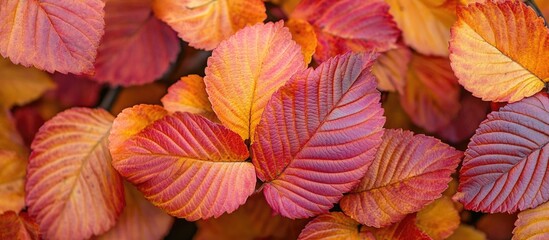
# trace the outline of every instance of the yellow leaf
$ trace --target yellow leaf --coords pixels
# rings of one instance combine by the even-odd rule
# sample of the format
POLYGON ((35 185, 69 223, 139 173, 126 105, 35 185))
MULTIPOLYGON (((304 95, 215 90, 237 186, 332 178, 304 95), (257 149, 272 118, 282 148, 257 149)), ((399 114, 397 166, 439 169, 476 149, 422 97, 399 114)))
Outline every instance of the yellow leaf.
POLYGON ((34 68, 29 68, 14 64, 7 59, 0 57, 0 107, 6 108, 8 109, 15 105, 23 105, 32 101, 38 98, 46 91, 54 88, 55 86, 52 80, 46 73, 34 68))
POLYGON ((418 212, 416 221, 417 227, 427 234, 434 240, 440 240, 445 239, 451 235, 458 227, 460 223, 460 218, 459 214, 457 210, 454 206, 454 204, 450 197, 443 196, 437 200, 418 212))
POLYGON ((468 225, 461 224, 456 230, 448 239, 449 240, 486 240, 486 236, 483 232, 476 229, 468 225))
POLYGON ((513 231, 514 236, 513 237, 514 240, 525 239, 549 239, 549 218, 547 217, 549 213, 549 202, 538 206, 535 208, 526 210, 519 213, 517 221, 515 223, 515 228, 513 231))
POLYGON ((215 120, 217 119, 211 107, 211 103, 209 102, 207 93, 205 89, 203 78, 197 75, 188 75, 190 76, 183 77, 169 88, 167 93, 161 100, 165 109, 171 112, 188 112, 202 115, 211 120, 215 120))
POLYGON ((316 35, 314 29, 307 21, 299 19, 290 19, 284 23, 286 27, 288 27, 292 35, 293 40, 297 42, 301 46, 301 50, 306 64, 310 63, 312 59, 312 55, 313 55, 317 46, 317 40, 316 35))

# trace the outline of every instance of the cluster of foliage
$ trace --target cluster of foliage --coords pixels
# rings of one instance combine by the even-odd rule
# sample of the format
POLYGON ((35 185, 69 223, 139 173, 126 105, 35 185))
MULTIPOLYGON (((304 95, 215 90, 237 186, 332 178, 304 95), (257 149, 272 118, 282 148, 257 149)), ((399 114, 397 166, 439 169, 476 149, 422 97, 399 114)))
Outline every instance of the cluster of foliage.
POLYGON ((514 223, 513 239, 549 239, 549 93, 549 32, 541 12, 549 9, 549 1, 489 0, 279 0, 266 3, 261 0, 34 0, 0 0, 0 100, 0 239, 160 239, 167 235, 176 217, 197 223, 196 239, 473 239, 498 238, 493 232, 473 228, 471 213, 509 213, 514 223), (111 105, 121 89, 144 84, 149 95, 154 81, 172 84, 158 104, 127 104, 117 110, 111 105), (102 85, 109 85, 107 93, 101 93, 102 85), (93 108, 102 95, 101 108, 93 108), (198 71, 183 70, 194 64, 198 71))

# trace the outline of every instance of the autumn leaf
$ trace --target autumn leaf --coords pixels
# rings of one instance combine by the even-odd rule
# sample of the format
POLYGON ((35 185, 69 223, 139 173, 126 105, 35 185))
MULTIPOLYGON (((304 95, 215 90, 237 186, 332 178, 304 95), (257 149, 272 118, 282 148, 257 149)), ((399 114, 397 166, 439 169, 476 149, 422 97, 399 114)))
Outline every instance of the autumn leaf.
POLYGON ((138 85, 152 82, 161 77, 175 60, 180 49, 179 41, 175 32, 167 25, 155 17, 152 13, 152 0, 108 0, 105 7, 105 34, 99 46, 97 58, 95 64, 95 74, 92 78, 99 81, 121 86, 138 85))
POLYGON ((107 138, 113 119, 109 113, 101 109, 73 108, 59 114, 44 124, 36 136, 31 146, 32 150, 27 171, 25 190, 29 216, 36 219, 45 238, 54 239, 60 239, 70 236, 74 239, 87 239, 94 235, 102 234, 113 226, 124 205, 123 185, 120 177, 110 165, 111 159, 107 146, 107 138))
POLYGON ((446 189, 451 179, 450 174, 455 171, 462 155, 460 152, 434 138, 421 135, 413 135, 411 131, 393 130, 385 130, 382 143, 377 152, 376 157, 359 184, 348 194, 344 196, 340 203, 341 209, 352 218, 365 225, 378 228, 387 226, 404 218, 407 214, 416 212, 441 196, 442 192, 446 189))
POLYGON ((406 75, 408 71, 408 65, 412 58, 412 51, 408 47, 404 46, 398 46, 397 48, 385 52, 378 57, 372 69, 372 72, 376 78, 378 83, 378 89, 381 91, 395 91, 399 93, 403 93, 406 82, 406 75))
POLYGON ((526 210, 519 213, 517 221, 515 223, 515 228, 513 231, 513 240, 526 239, 543 239, 549 237, 549 220, 547 217, 549 210, 549 202, 540 205, 535 208, 526 210))
POLYGON ((370 229, 370 232, 372 232, 377 240, 407 240, 411 239, 420 240, 432 240, 432 238, 424 232, 417 226, 416 219, 417 219, 416 214, 409 214, 402 220, 390 226, 378 229, 370 229))
POLYGON ((332 239, 362 240, 375 240, 375 237, 371 233, 364 231, 360 224, 351 218, 340 212, 332 212, 324 214, 318 216, 308 223, 302 231, 298 238, 300 240, 332 239))
POLYGON ((35 100, 48 90, 52 89, 56 86, 47 74, 34 68, 28 68, 11 63, 10 60, 6 59, 0 57, 0 107, 8 109, 15 105, 24 105, 34 100, 35 100))
POLYGON ((479 99, 467 93, 460 101, 460 107, 459 111, 453 119, 445 126, 440 128, 437 132, 440 138, 453 143, 458 143, 469 139, 473 135, 480 124, 486 117, 490 104, 479 99))
POLYGON ((13 240, 40 240, 40 235, 39 228, 35 221, 30 218, 27 213, 23 212, 18 214, 12 211, 9 211, 5 213, 0 215, 0 239, 13 240))
POLYGON ((104 13, 103 8, 105 4, 103 0, 83 0, 74 2, 50 0, 27 1, 15 0, 5 0, 0 3, 0 19, 4 20, 0 27, 0 55, 9 58, 14 63, 26 66, 31 66, 51 72, 57 71, 63 73, 93 73, 93 63, 95 59, 99 42, 104 33, 104 13))
POLYGON ((351 51, 358 52, 368 52, 374 50, 381 52, 388 50, 395 47, 396 40, 400 36, 400 32, 392 18, 388 13, 389 7, 383 0, 342 0, 338 1, 330 0, 302 0, 290 16, 290 19, 299 19, 308 21, 314 28, 318 42, 314 57, 316 61, 322 62, 331 57, 351 51), (342 17, 342 12, 343 14, 354 17, 342 17))
POLYGON ((465 157, 460 173, 460 183, 456 197, 467 209, 492 213, 497 212, 513 212, 535 207, 549 200, 549 192, 544 187, 549 181, 549 176, 545 174, 548 166, 549 152, 549 97, 547 93, 540 93, 531 97, 515 103, 506 105, 498 111, 490 113, 485 121, 483 121, 472 138, 465 153, 465 157))
POLYGON ((218 119, 212 109, 204 83, 203 78, 197 75, 188 75, 190 76, 183 77, 169 88, 167 93, 161 100, 165 109, 171 112, 187 112, 201 115, 213 121, 218 119))
POLYGON ((459 211, 454 207, 454 204, 451 198, 444 195, 430 204, 417 213, 416 218, 416 225, 434 240, 441 240, 446 239, 459 227, 460 221, 459 211))
POLYGON ((533 95, 541 90, 549 80, 549 65, 544 63, 542 59, 549 59, 549 31, 544 25, 544 21, 537 16, 535 12, 520 1, 505 1, 497 3, 488 0, 483 4, 477 3, 457 8, 458 20, 452 28, 452 38, 450 42, 450 56, 452 67, 461 84, 474 95, 486 101, 509 102, 514 102, 533 95))
POLYGON ((283 27, 283 21, 275 23, 259 24, 244 28, 222 43, 213 51, 212 55, 208 60, 208 65, 205 71, 206 75, 204 79, 206 89, 214 111, 221 122, 227 127, 238 134, 244 139, 253 138, 256 126, 259 122, 264 108, 273 93, 297 72, 306 68, 302 56, 300 47, 294 42, 288 29, 283 27))
POLYGON ((381 141, 382 127, 384 122, 383 111, 379 103, 380 93, 375 89, 376 83, 373 75, 369 72, 374 60, 368 55, 348 53, 328 60, 315 69, 308 69, 297 74, 273 96, 267 105, 261 121, 257 128, 254 144, 252 146, 252 161, 255 166, 258 178, 264 182, 262 188, 267 201, 274 211, 289 218, 303 218, 325 213, 347 192, 355 186, 373 160, 377 148, 381 141))
POLYGON ((240 29, 250 25, 262 22, 266 17, 264 3, 260 0, 154 0, 154 13, 162 20, 172 27, 179 35, 179 37, 188 42, 190 46, 201 49, 211 50, 217 47, 219 43, 228 38, 240 29))
POLYGON ((487 240, 486 236, 483 232, 476 229, 470 226, 465 224, 461 224, 448 239, 449 240, 465 240, 463 239, 472 240, 487 240))
POLYGON ((312 61, 312 57, 315 52, 317 45, 317 39, 316 35, 315 30, 307 21, 299 19, 290 19, 287 21, 285 21, 285 25, 290 31, 292 35, 293 40, 301 46, 301 50, 304 57, 304 61, 307 65, 312 61))

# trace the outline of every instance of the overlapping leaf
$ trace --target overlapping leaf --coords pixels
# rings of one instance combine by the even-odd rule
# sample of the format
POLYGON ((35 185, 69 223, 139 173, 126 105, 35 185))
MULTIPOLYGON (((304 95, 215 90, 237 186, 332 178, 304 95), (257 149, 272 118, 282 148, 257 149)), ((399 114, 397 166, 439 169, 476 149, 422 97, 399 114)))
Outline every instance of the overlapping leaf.
POLYGON ((8 59, 0 58, 0 107, 8 109, 15 105, 23 105, 36 99, 46 91, 52 89, 55 85, 49 76, 45 73, 33 68, 26 68, 22 66, 13 64, 8 59))
POLYGON ((318 216, 308 223, 301 233, 298 238, 300 240, 333 239, 363 240, 375 240, 374 236, 363 228, 360 223, 357 222, 351 218, 340 212, 332 212, 324 214, 318 216))
POLYGON ((456 197, 468 209, 486 212, 513 212, 534 207, 549 200, 549 190, 545 187, 549 182, 549 177, 546 173, 548 167, 549 151, 549 95, 545 93, 541 93, 516 103, 506 105, 496 112, 490 113, 487 118, 480 126, 468 146, 460 173, 460 183, 456 197))
POLYGON ((456 169, 462 155, 460 152, 434 138, 421 135, 413 135, 411 131, 393 130, 385 130, 382 143, 377 153, 376 158, 357 187, 343 198, 340 203, 342 210, 347 214, 365 225, 379 228, 401 220, 408 214, 418 211, 431 202, 440 197, 442 192, 447 188, 451 173, 456 169))
POLYGON ((369 56, 348 53, 331 59, 323 63, 315 70, 309 69, 297 74, 273 96, 267 105, 261 121, 257 128, 255 142, 252 146, 253 156, 252 160, 255 166, 258 177, 265 182, 262 187, 268 203, 278 213, 289 218, 303 218, 327 212, 339 199, 357 183, 373 160, 377 148, 381 141, 381 128, 384 122, 383 112, 379 103, 380 93, 375 89, 376 83, 370 72, 373 61, 369 56))
POLYGON ((443 195, 442 197, 436 200, 417 213, 416 218, 416 225, 434 240, 440 240, 447 239, 458 227, 460 223, 460 216, 451 198, 443 195))
POLYGON ((382 91, 396 91, 400 93, 404 93, 404 88, 406 81, 406 76, 408 69, 408 65, 411 60, 412 56, 412 52, 408 47, 404 46, 399 46, 398 48, 388 51, 382 54, 377 60, 372 69, 372 73, 375 75, 378 82, 378 89, 382 91))
POLYGON ((243 29, 216 48, 208 61, 208 66, 205 71, 206 75, 204 79, 208 95, 213 109, 223 124, 238 134, 244 139, 252 138, 264 108, 273 93, 297 72, 306 68, 302 56, 300 47, 294 42, 288 29, 283 27, 283 22, 259 24, 243 29))
POLYGON ((430 132, 435 132, 448 124, 456 116, 459 111, 460 107, 459 97, 460 89, 457 79, 454 75, 447 58, 425 56, 414 54, 411 61, 407 74, 407 79, 404 91, 400 98, 402 107, 410 117, 414 123, 430 132))
POLYGON ((218 44, 246 26, 261 22, 266 18, 264 3, 260 0, 156 0, 154 3, 154 11, 157 16, 176 30, 181 38, 189 43, 189 45, 197 48, 209 50, 216 48, 218 44))
POLYGON ((394 18, 399 27, 402 31, 404 42, 422 54, 429 55, 448 56, 448 42, 450 38, 450 28, 455 21, 456 17, 453 9, 446 5, 452 2, 451 0, 385 0, 390 6, 390 12, 394 18))
MULTIPOLYGON (((113 161, 112 165, 129 181, 138 187, 147 199, 170 214, 179 217, 192 221, 212 217, 217 217, 226 212, 231 212, 237 209, 255 189, 256 178, 253 165, 245 161, 248 156, 247 148, 240 136, 219 124, 213 123, 201 116, 188 113, 177 112, 171 115, 167 115, 153 122, 142 130, 137 132, 130 128, 133 123, 141 127, 147 124, 143 119, 133 120, 124 119, 120 115, 113 125, 118 128, 113 130, 111 138, 127 138, 123 143, 123 147, 110 146, 113 161), (129 135, 120 137, 120 133, 129 135), (119 125, 118 121, 126 122, 119 125)), ((130 111, 126 116, 130 117, 137 115, 130 111)))
POLYGON ((138 85, 152 82, 162 75, 176 58, 180 49, 179 42, 175 32, 168 26, 155 17, 152 13, 152 0, 110 0, 106 3, 105 12, 105 34, 99 46, 95 69, 94 79, 116 85, 138 85))
POLYGON ((202 115, 211 120, 217 119, 211 107, 211 103, 209 102, 208 95, 205 89, 203 78, 197 75, 188 75, 190 76, 183 77, 169 88, 167 93, 161 100, 165 109, 171 112, 188 112, 202 115))
POLYGON ((409 214, 401 221, 390 226, 384 228, 378 229, 371 229, 376 239, 390 240, 407 240, 411 239, 420 240, 432 240, 432 238, 424 232, 417 226, 416 219, 417 219, 416 214, 409 214))
POLYGON ((291 15, 290 18, 306 20, 315 28, 315 32, 318 39, 318 43, 314 57, 317 61, 322 62, 338 54, 342 54, 348 51, 363 52, 374 50, 383 51, 393 48, 400 33, 388 11, 390 7, 382 0, 342 0, 338 1, 330 0, 302 0, 291 15))
POLYGON ((40 234, 38 225, 31 219, 29 217, 26 213, 22 213, 18 214, 12 211, 9 211, 5 213, 0 215, 0 239, 13 240, 40 240, 40 234))
POLYGON ((468 94, 462 98, 460 102, 461 107, 459 111, 453 119, 445 126, 440 128, 437 133, 442 139, 447 140, 451 142, 456 143, 469 139, 475 132, 479 125, 486 117, 490 104, 479 99, 469 94, 468 94))
POLYGON ((455 231, 448 239, 449 240, 465 240, 463 239, 472 240, 486 240, 487 238, 485 234, 483 232, 476 229, 475 228, 465 224, 461 224, 455 231))
POLYGON ((14 0, 5 0, 0 3, 0 18, 2 22, 0 26, 0 54, 5 57, 9 57, 12 62, 26 66, 32 66, 51 72, 56 71, 64 73, 88 73, 93 71, 93 63, 95 59, 99 42, 104 32, 104 0, 96 0, 67 1, 47 0, 28 1, 14 0))
POLYGON ((513 231, 514 236, 513 237, 514 240, 527 239, 544 239, 549 238, 549 220, 547 216, 549 212, 549 202, 538 206, 535 208, 526 210, 518 214, 518 218, 515 224, 515 228, 513 231))
POLYGON ((32 151, 29 162, 25 187, 28 210, 30 216, 36 219, 45 238, 60 239, 70 235, 72 239, 86 239, 94 235, 102 234, 113 226, 124 205, 123 185, 120 177, 110 165, 111 159, 107 146, 107 138, 113 119, 112 115, 101 109, 74 108, 61 113, 43 125, 31 145, 32 151))
POLYGON ((545 63, 543 59, 549 59, 549 31, 544 25, 544 21, 537 16, 535 12, 520 1, 501 1, 497 3, 488 0, 483 4, 478 3, 457 8, 458 20, 452 29, 452 38, 450 45, 452 67, 461 84, 474 95, 486 101, 513 102, 520 100, 525 97, 531 96, 540 91, 549 80, 549 65, 545 63))
POLYGON ((293 40, 297 42, 301 47, 302 53, 304 57, 304 62, 307 64, 312 61, 312 57, 314 53, 317 46, 317 39, 316 35, 315 30, 307 21, 300 19, 290 19, 284 23, 286 27, 288 27, 292 35, 293 40))

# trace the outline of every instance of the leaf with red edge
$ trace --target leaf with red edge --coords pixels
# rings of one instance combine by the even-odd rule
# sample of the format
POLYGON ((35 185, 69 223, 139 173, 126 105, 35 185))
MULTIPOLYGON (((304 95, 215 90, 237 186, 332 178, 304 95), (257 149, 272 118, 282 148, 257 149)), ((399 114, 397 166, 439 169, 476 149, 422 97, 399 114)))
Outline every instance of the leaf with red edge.
POLYGON ((351 218, 340 212, 332 212, 324 214, 318 216, 308 223, 302 231, 298 238, 300 240, 332 239, 364 240, 376 240, 372 233, 367 232, 360 224, 351 218))
POLYGON ((40 240, 40 235, 39 228, 35 221, 30 218, 27 214, 23 212, 18 214, 12 211, 8 211, 0 216, 0 239, 11 240, 40 240))
POLYGON ((266 17, 264 1, 258 0, 154 0, 154 11, 156 15, 179 33, 179 37, 188 42, 190 46, 201 49, 211 50, 217 47, 219 43, 228 38, 240 29, 246 26, 262 22, 266 17))
POLYGON ((142 239, 162 239, 169 231, 172 225, 174 219, 163 211, 153 205, 143 197, 141 193, 133 186, 126 182, 125 187, 125 193, 126 205, 115 226, 106 233, 96 238, 97 240, 142 239))
POLYGON ((497 212, 513 212, 535 207, 549 200, 549 192, 545 187, 549 182, 549 177, 546 173, 548 167, 549 151, 549 93, 539 93, 534 96, 515 103, 506 105, 495 112, 490 113, 485 121, 480 125, 468 146, 460 173, 460 183, 456 197, 467 209, 492 213, 497 212))
POLYGON ((404 218, 407 214, 419 211, 425 206, 441 196, 442 192, 446 189, 451 179, 450 174, 454 172, 461 159, 462 153, 434 138, 423 135, 413 135, 411 131, 393 130, 385 130, 382 143, 377 152, 376 158, 357 187, 344 197, 340 203, 341 208, 345 213, 363 224, 377 228, 387 226, 404 218))
POLYGON ((452 28, 452 34, 450 45, 452 67, 461 84, 474 95, 486 101, 514 102, 533 95, 543 89, 549 81, 549 64, 544 63, 549 57, 549 31, 545 25, 543 19, 537 16, 533 9, 527 6, 521 1, 485 1, 485 3, 479 3, 462 6, 457 8, 458 20, 452 28))
POLYGON ((416 214, 408 214, 403 220, 388 227, 383 228, 379 229, 371 229, 371 231, 374 235, 375 239, 382 240, 407 240, 411 239, 418 240, 432 240, 432 238, 420 229, 416 224, 416 214))
POLYGON ((292 220, 278 215, 274 215, 272 210, 264 198, 263 194, 258 193, 249 197, 245 204, 231 214, 225 214, 218 218, 214 219, 201 220, 197 222, 198 230, 194 238, 196 240, 208 240, 212 239, 221 240, 244 239, 270 239, 275 240, 296 239, 300 232, 307 222, 307 220, 292 220))
POLYGON ((73 239, 86 239, 94 235, 102 234, 113 226, 124 205, 123 187, 121 178, 111 166, 111 159, 107 146, 107 139, 113 119, 109 113, 101 109, 73 108, 59 114, 44 124, 36 136, 31 146, 32 151, 28 166, 25 190, 29 215, 37 221, 45 238, 52 239, 62 239, 69 235, 73 239))
POLYGON ((213 217, 218 217, 226 212, 232 212, 245 202, 248 196, 252 194, 255 188, 256 178, 253 165, 245 161, 249 155, 247 148, 240 136, 221 125, 212 122, 201 116, 188 113, 177 112, 172 115, 167 115, 157 120, 123 142, 123 147, 111 148, 114 168, 141 191, 148 200, 170 214, 191 221, 213 217))
POLYGON ((412 57, 407 74, 407 81, 400 99, 403 108, 415 124, 423 128, 429 132, 435 132, 448 124, 457 114, 460 108, 460 88, 457 79, 454 75, 447 58, 426 56, 415 54, 412 57))
POLYGON ((399 46, 398 48, 390 50, 380 55, 377 60, 372 69, 372 72, 376 78, 378 82, 378 89, 382 91, 395 91, 400 93, 404 93, 404 87, 406 83, 406 74, 408 69, 408 65, 411 60, 412 56, 412 51, 408 47, 404 46, 399 46))
POLYGON ((212 55, 208 60, 208 65, 205 71, 206 75, 204 79, 208 95, 213 109, 223 124, 233 131, 237 133, 244 139, 253 138, 256 126, 259 122, 264 108, 273 93, 296 73, 306 68, 300 48, 292 39, 291 34, 287 28, 283 27, 283 21, 277 23, 257 24, 253 26, 244 28, 222 43, 213 51, 212 55))
POLYGON ((513 240, 528 239, 545 239, 549 238, 549 218, 547 218, 549 211, 549 202, 540 205, 535 208, 526 210, 519 213, 517 221, 515 223, 515 227, 513 231, 513 240))
POLYGON ((104 0, 96 0, 67 1, 49 0, 36 0, 32 1, 10 0, 3 0, 0 4, 0 18, 3 22, 0 26, 0 54, 5 57, 9 57, 13 63, 31 66, 51 72, 57 71, 63 73, 93 73, 93 63, 95 59, 99 42, 104 32, 104 0))
POLYGON ((325 213, 347 192, 355 186, 373 160, 377 148, 381 142, 382 128, 384 123, 383 110, 380 105, 380 93, 375 89, 376 85, 375 79, 370 72, 374 60, 364 54, 348 54, 329 59, 314 70, 308 69, 297 74, 273 96, 267 105, 261 121, 257 128, 255 139, 252 148, 253 156, 252 160, 255 166, 258 178, 264 181, 262 188, 269 205, 278 213, 289 218, 303 218, 325 213))
POLYGON ((101 82, 107 82, 113 85, 120 85, 125 86, 146 84, 154 81, 162 75, 176 58, 180 49, 179 41, 175 32, 167 25, 155 17, 152 13, 152 0, 108 0, 105 7, 105 34, 100 43, 95 64, 95 74, 93 78, 101 82))
POLYGON ((161 100, 165 109, 171 112, 187 112, 201 115, 211 120, 218 119, 212 109, 204 83, 203 78, 197 75, 188 75, 190 76, 183 77, 169 88, 167 93, 161 100))
POLYGON ((390 6, 382 0, 302 0, 291 15, 290 18, 307 20, 314 28, 318 40, 318 44, 314 56, 315 60, 322 62, 333 56, 351 51, 358 52, 365 52, 374 50, 382 52, 395 47, 397 38, 400 36, 400 32, 388 11, 390 6))

